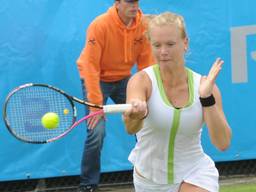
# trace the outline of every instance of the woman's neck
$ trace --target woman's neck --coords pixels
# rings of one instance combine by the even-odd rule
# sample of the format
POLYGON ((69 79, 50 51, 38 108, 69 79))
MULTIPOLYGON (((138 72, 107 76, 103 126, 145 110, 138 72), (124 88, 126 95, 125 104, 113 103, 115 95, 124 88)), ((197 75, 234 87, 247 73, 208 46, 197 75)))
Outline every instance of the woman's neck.
POLYGON ((161 77, 163 81, 164 84, 166 84, 171 87, 176 87, 185 83, 187 83, 187 73, 186 68, 182 65, 183 66, 171 67, 173 68, 167 67, 161 67, 160 65, 160 71, 161 77))

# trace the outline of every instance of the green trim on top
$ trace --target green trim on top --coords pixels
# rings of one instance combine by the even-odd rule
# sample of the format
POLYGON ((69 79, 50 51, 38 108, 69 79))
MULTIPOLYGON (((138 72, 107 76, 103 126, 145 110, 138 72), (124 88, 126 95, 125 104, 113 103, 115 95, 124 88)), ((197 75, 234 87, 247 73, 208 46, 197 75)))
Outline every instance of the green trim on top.
POLYGON ((170 133, 169 140, 168 158, 168 164, 167 162, 168 170, 168 182, 169 184, 173 184, 174 182, 174 151, 175 139, 178 129, 180 121, 180 115, 181 111, 178 109, 174 109, 174 113, 173 122, 170 133))
POLYGON ((160 73, 160 70, 159 65, 155 64, 154 66, 153 64, 153 69, 157 82, 158 88, 160 92, 160 94, 165 104, 169 106, 173 106, 172 105, 169 101, 166 95, 163 85, 160 73))
MULTIPOLYGON (((167 165, 168 169, 167 177, 168 181, 169 184, 173 184, 174 180, 174 148, 176 135, 179 127, 181 110, 173 107, 166 94, 164 89, 163 82, 161 78, 159 65, 155 64, 157 65, 153 65, 153 70, 156 78, 159 91, 162 98, 165 104, 174 108, 174 114, 173 118, 173 122, 171 126, 169 138, 168 159, 167 165)), ((194 98, 194 82, 193 73, 190 69, 186 68, 186 69, 188 76, 188 80, 189 98, 188 103, 184 107, 188 107, 193 104, 194 98)))
POLYGON ((190 69, 186 68, 186 69, 188 76, 188 80, 189 96, 189 100, 186 106, 184 107, 188 107, 192 105, 194 100, 194 82, 193 73, 190 69))
MULTIPOLYGON (((172 103, 169 100, 165 92, 162 79, 161 78, 159 65, 155 64, 154 66, 153 64, 153 69, 157 82, 158 87, 160 92, 160 94, 163 100, 166 105, 171 106, 173 107, 172 103)), ((189 98, 188 103, 184 106, 187 107, 188 107, 193 104, 194 98, 194 82, 193 73, 190 69, 186 68, 186 69, 188 76, 188 80, 189 98)))

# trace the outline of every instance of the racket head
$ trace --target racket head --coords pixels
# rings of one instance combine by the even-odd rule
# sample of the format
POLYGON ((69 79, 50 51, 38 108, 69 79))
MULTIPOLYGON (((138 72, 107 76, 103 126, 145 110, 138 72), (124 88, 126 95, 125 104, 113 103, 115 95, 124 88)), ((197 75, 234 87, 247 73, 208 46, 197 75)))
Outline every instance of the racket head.
POLYGON ((60 138, 60 134, 62 136, 71 131, 70 129, 76 120, 77 112, 74 103, 69 95, 68 95, 63 91, 52 86, 44 84, 36 84, 30 83, 18 87, 8 94, 4 104, 3 113, 4 121, 7 128, 10 133, 18 139, 25 142, 38 144, 47 143, 55 140, 60 138), (53 129, 48 129, 43 126, 41 122, 41 118, 48 112, 53 112, 57 114, 59 118, 59 124, 57 128, 53 129))

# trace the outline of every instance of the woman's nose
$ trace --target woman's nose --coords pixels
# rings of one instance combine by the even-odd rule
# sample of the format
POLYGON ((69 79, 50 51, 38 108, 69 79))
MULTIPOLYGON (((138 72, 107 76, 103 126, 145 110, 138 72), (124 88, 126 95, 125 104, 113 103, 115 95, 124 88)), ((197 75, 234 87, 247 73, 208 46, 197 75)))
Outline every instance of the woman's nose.
POLYGON ((167 54, 168 52, 166 48, 167 47, 162 46, 160 49, 160 54, 167 54))

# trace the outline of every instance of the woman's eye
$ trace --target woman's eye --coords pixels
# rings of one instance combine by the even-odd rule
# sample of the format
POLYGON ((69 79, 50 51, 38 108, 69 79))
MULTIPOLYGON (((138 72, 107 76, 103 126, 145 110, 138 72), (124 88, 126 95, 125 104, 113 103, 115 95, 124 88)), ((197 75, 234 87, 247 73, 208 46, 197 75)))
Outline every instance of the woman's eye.
POLYGON ((169 43, 166 45, 170 46, 174 46, 176 44, 174 43, 169 43))
POLYGON ((153 45, 155 48, 159 48, 161 46, 158 44, 154 44, 153 45))

